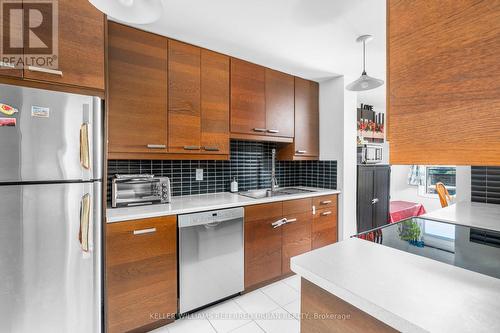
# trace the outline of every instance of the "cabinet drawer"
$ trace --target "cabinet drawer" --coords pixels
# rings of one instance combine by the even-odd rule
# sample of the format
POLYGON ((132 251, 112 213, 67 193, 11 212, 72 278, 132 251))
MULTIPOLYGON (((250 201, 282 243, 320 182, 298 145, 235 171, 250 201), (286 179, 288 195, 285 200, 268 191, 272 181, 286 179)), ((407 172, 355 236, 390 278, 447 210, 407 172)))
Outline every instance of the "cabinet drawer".
POLYGON ((318 209, 329 208, 335 208, 336 210, 337 205, 337 201, 338 195, 334 194, 335 195, 329 195, 313 198, 313 204, 318 211, 318 209))
POLYGON ((337 220, 337 210, 327 208, 325 209, 318 210, 314 216, 312 224, 312 248, 316 249, 320 247, 335 243, 338 237, 337 220))
POLYGON ((303 199, 284 201, 283 204, 283 215, 285 215, 299 213, 311 212, 312 210, 312 199, 310 198, 305 198, 307 199, 303 199))
POLYGON ((245 222, 249 222, 254 221, 276 217, 278 219, 282 217, 283 211, 283 206, 282 202, 274 202, 276 203, 262 204, 249 206, 245 207, 245 222))
POLYGON ((171 216, 126 222, 107 224, 106 245, 106 277, 108 309, 107 314, 108 332, 122 332, 134 330, 140 330, 144 327, 159 326, 166 323, 168 318, 177 312, 177 224, 175 216, 171 216), (149 314, 157 314, 166 319, 151 318, 149 314))

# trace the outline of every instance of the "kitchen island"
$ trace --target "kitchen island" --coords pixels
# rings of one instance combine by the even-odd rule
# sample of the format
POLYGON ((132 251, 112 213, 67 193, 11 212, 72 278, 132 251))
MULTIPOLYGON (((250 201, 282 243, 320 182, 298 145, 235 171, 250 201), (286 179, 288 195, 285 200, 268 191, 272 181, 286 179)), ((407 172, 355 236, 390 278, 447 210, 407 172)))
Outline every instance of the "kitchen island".
POLYGON ((460 203, 425 216, 448 223, 457 224, 452 242, 454 248, 446 248, 446 244, 429 246, 433 237, 423 227, 421 240, 410 240, 404 232, 410 227, 422 223, 422 219, 407 221, 405 225, 394 225, 379 233, 376 242, 353 238, 292 258, 291 269, 302 277, 302 311, 301 332, 343 331, 360 332, 389 332, 393 331, 412 332, 500 332, 500 249, 494 243, 500 229, 500 206, 470 203, 460 203), (390 228, 402 239, 391 240, 390 228), (318 313, 325 315, 319 320, 308 320, 318 318, 318 313))

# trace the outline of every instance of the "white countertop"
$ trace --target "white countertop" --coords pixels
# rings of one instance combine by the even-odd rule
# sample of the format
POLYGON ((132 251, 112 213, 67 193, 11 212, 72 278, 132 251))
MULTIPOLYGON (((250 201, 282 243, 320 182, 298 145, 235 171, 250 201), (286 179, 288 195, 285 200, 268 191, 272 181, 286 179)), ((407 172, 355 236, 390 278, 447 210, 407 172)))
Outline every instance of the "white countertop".
POLYGON ((460 202, 444 208, 419 216, 422 218, 433 220, 441 222, 462 225, 470 227, 484 228, 489 230, 500 231, 500 205, 470 202, 460 202))
POLYGON ((108 223, 147 218, 171 215, 185 214, 204 211, 230 208, 258 204, 298 199, 333 194, 338 194, 341 192, 336 190, 306 187, 294 187, 304 189, 312 190, 315 192, 304 193, 292 195, 287 195, 257 199, 247 197, 234 193, 225 192, 221 193, 195 195, 185 196, 173 197, 171 203, 167 204, 119 208, 108 208, 106 214, 108 223))
POLYGON ((401 332, 500 332, 500 279, 495 278, 447 264, 356 238, 352 238, 296 257, 291 259, 291 269, 297 274, 401 332))

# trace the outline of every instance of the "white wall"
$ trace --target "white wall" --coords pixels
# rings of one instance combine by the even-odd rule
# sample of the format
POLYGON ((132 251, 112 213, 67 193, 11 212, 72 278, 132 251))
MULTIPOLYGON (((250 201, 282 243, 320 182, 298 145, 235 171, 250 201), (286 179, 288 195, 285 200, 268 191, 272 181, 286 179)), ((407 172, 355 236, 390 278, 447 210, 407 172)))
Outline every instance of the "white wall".
POLYGON ((356 176, 357 172, 356 159, 356 112, 357 98, 356 93, 350 92, 345 90, 345 84, 349 79, 342 77, 338 77, 320 83, 320 160, 337 160, 337 187, 341 192, 339 199, 339 240, 348 238, 356 233, 356 176))
MULTIPOLYGON (((428 213, 429 212, 442 208, 438 198, 431 198, 418 195, 418 186, 407 185, 407 180, 410 169, 410 165, 391 165, 391 185, 390 192, 392 201, 399 200, 422 203, 428 213)), ((471 191, 471 175, 470 166, 461 166, 457 168, 456 182, 457 190, 456 201, 470 201, 471 191)))

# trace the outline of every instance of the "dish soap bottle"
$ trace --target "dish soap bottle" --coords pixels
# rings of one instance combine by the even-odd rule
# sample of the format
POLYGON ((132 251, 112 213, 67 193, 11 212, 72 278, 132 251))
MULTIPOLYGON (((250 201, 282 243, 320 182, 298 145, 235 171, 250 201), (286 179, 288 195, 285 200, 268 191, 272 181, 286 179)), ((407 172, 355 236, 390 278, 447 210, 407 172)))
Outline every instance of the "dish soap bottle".
POLYGON ((238 192, 238 182, 236 181, 236 177, 233 177, 233 180, 230 185, 230 191, 233 193, 238 192))

